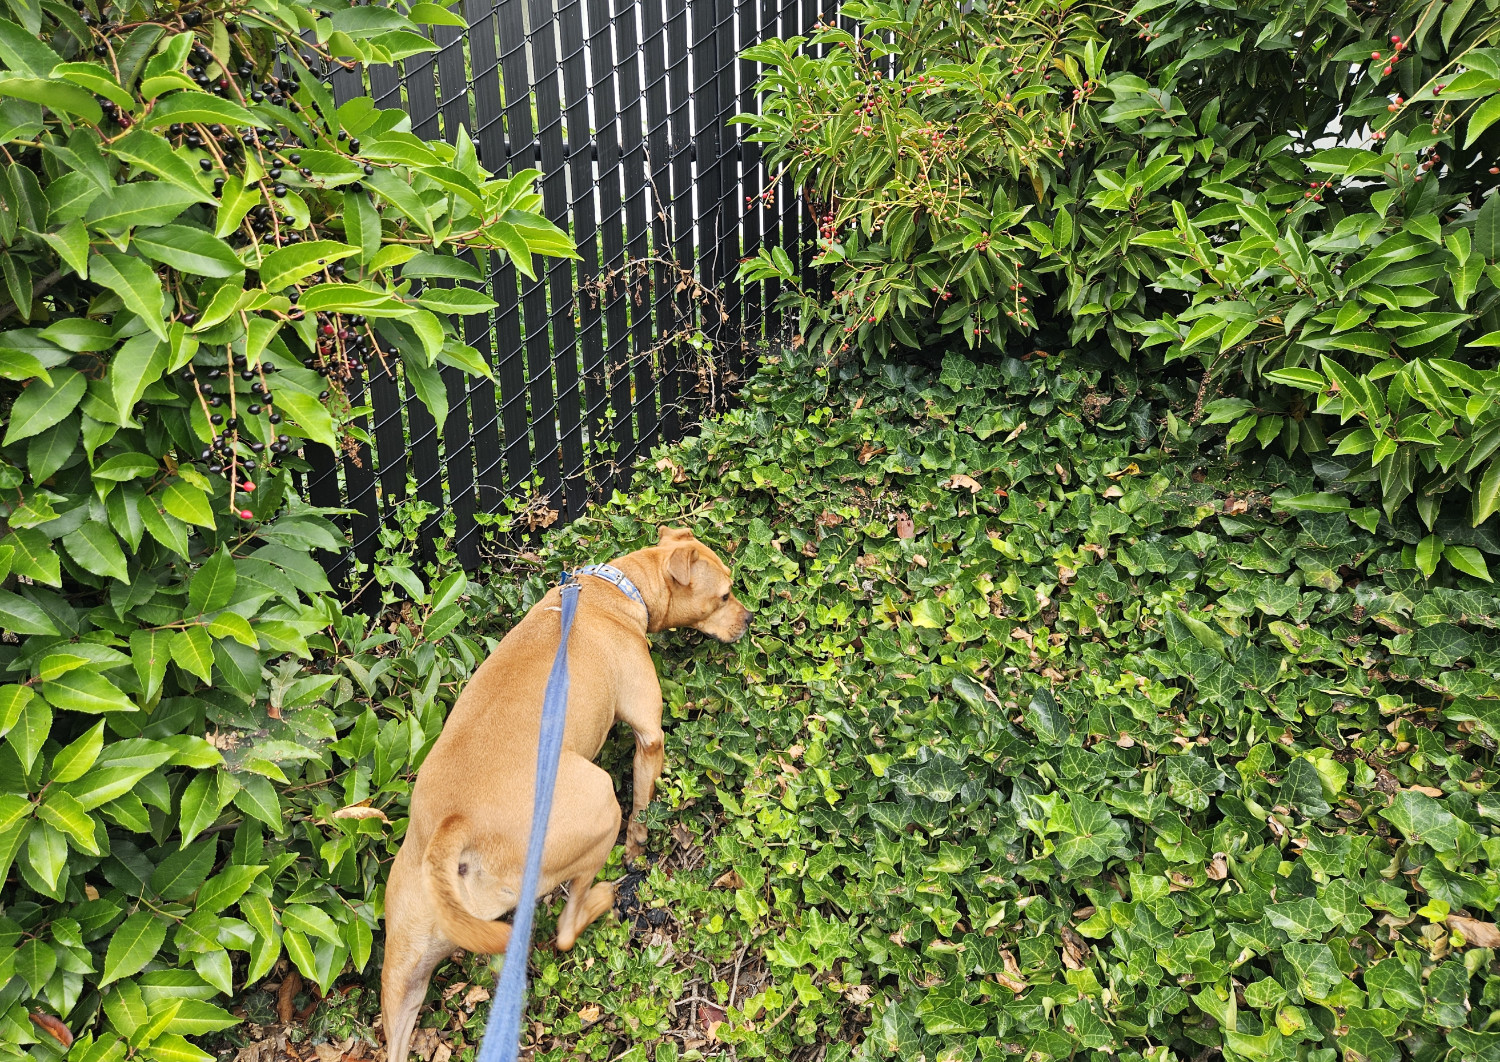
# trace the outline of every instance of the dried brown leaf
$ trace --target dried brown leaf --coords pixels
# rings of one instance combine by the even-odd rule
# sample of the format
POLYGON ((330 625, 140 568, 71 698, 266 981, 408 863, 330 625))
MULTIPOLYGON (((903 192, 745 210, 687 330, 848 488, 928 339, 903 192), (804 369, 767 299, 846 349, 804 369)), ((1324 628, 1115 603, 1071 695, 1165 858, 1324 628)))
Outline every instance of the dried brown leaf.
POLYGON ((1461 933, 1468 946, 1484 948, 1500 948, 1500 927, 1495 924, 1455 915, 1449 915, 1446 920, 1448 927, 1461 933))
POLYGON ((378 819, 383 822, 390 822, 383 811, 377 808, 361 805, 350 805, 333 812, 333 818, 358 820, 371 819, 378 819))
POLYGON ((413 1034, 411 1041, 410 1050, 425 1062, 433 1062, 435 1054, 440 1043, 438 1031, 430 1028, 418 1028, 413 1034))
POLYGON ((302 988, 302 977, 295 969, 290 969, 278 989, 277 998, 277 1009, 278 1019, 282 1025, 290 1022, 296 1013, 295 998, 302 988))
POLYGON ((33 1012, 29 1014, 31 1022, 61 1044, 64 1049, 69 1048, 73 1043, 74 1037, 70 1030, 60 1019, 55 1016, 41 1012, 33 1012))

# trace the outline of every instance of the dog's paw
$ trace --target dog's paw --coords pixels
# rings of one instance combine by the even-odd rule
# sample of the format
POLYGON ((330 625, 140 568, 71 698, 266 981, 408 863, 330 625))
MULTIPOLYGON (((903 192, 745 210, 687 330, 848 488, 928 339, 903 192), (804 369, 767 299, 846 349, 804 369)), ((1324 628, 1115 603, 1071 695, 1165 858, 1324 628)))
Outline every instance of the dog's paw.
POLYGON ((648 832, 644 824, 632 823, 627 830, 627 842, 625 846, 625 857, 627 863, 633 862, 643 854, 648 836, 648 832))

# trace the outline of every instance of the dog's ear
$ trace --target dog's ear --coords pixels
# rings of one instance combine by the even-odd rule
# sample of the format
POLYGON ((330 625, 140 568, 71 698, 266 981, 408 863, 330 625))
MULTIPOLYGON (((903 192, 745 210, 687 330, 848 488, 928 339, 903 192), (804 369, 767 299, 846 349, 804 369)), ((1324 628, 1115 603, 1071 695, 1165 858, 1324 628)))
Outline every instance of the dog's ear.
POLYGON ((690 530, 679 528, 674 528, 663 525, 659 527, 659 543, 663 543, 693 539, 693 534, 690 530))
POLYGON ((687 586, 691 584, 693 567, 698 558, 698 551, 696 545, 684 545, 672 550, 667 559, 665 567, 667 572, 674 581, 680 585, 687 586))

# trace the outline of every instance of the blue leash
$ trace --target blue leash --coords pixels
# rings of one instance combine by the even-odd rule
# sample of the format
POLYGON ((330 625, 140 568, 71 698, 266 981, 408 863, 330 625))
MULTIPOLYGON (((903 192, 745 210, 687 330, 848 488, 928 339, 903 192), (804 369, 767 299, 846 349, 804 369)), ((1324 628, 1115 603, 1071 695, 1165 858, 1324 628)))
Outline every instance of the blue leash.
POLYGON ((569 690, 568 645, 580 588, 572 572, 567 574, 561 587, 561 639, 545 691, 541 722, 533 816, 521 889, 514 911, 512 933, 485 1033, 478 1052, 477 1062, 517 1062, 526 990, 526 973, 531 945, 533 917, 544 846, 563 739, 569 690))

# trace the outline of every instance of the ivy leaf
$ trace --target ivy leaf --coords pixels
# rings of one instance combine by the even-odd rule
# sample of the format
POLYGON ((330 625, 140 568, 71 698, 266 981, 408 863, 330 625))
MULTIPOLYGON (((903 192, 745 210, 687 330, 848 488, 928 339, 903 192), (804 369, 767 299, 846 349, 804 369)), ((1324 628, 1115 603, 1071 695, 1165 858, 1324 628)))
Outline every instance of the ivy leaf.
POLYGON ((1168 795, 1176 802, 1194 811, 1202 811, 1208 808, 1211 796, 1223 787, 1225 780, 1223 772, 1193 752, 1166 758, 1163 769, 1166 775, 1168 795))
POLYGON ((1283 805, 1296 808, 1304 816, 1315 818, 1328 814, 1330 807, 1324 797, 1323 780, 1315 765, 1303 757, 1293 758, 1287 768, 1277 795, 1278 802, 1283 805))
POLYGON ((1042 688, 1034 692, 1025 713, 1026 724, 1038 738, 1042 742, 1050 746, 1062 745, 1072 733, 1068 718, 1060 711, 1050 690, 1042 688))
POLYGON ((913 605, 911 622, 914 627, 933 629, 944 629, 947 625, 947 616, 942 604, 933 598, 925 598, 918 601, 913 605))
POLYGON ((1435 798, 1406 788, 1395 795, 1389 807, 1380 811, 1379 815, 1397 828, 1408 842, 1426 844, 1440 852, 1452 850, 1457 845, 1460 821, 1435 798))
POLYGON ((1309 999, 1317 1000, 1328 998, 1344 979, 1328 946, 1323 944, 1293 943, 1284 946, 1283 955, 1296 971, 1298 978, 1298 989, 1309 999))
POLYGON ((1320 940, 1335 924, 1315 898, 1304 897, 1293 901, 1268 905, 1265 909, 1265 917, 1273 927, 1283 930, 1294 940, 1320 940))

